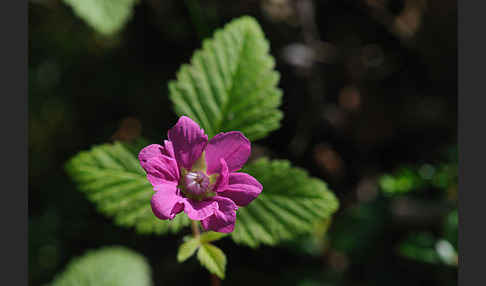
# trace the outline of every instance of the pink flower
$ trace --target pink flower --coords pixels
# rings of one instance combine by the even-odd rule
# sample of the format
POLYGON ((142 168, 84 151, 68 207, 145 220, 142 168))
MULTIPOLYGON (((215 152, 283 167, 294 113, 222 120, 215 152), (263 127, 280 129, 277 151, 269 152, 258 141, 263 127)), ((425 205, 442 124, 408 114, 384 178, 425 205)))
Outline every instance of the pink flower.
POLYGON ((161 219, 172 219, 183 210, 190 219, 200 221, 206 230, 228 233, 233 231, 236 218, 236 211, 239 206, 246 206, 262 192, 262 185, 254 178, 246 173, 236 172, 242 167, 249 157, 251 150, 250 142, 241 132, 235 131, 217 134, 209 141, 203 130, 190 118, 182 116, 177 123, 168 133, 168 140, 164 140, 164 145, 154 144, 148 146, 141 150, 138 157, 141 165, 147 174, 147 178, 154 187, 155 193, 152 197, 151 204, 154 214, 161 219))

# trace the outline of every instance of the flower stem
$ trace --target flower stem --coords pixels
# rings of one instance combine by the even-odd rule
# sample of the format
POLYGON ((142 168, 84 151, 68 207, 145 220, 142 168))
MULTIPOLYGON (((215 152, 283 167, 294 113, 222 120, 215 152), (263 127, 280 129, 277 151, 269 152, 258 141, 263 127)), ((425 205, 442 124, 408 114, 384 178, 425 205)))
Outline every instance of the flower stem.
MULTIPOLYGON (((200 231, 198 223, 198 221, 191 220, 191 226, 194 238, 198 239, 200 235, 200 231)), ((210 276, 211 282, 211 286, 220 286, 221 284, 221 280, 216 275, 212 274, 210 276)))
POLYGON ((217 276, 213 274, 211 274, 211 286, 219 286, 221 285, 221 281, 218 276, 217 276))
POLYGON ((198 227, 198 222, 193 220, 191 226, 192 226, 192 230, 194 238, 199 238, 200 234, 199 225, 198 227))

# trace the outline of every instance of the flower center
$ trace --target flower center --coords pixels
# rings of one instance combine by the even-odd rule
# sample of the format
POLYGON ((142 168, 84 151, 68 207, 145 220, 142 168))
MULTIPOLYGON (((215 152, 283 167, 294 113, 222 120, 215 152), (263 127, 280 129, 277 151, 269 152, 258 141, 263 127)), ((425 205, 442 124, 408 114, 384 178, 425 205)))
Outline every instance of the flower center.
POLYGON ((210 180, 208 176, 203 172, 202 171, 198 171, 196 172, 189 172, 185 175, 184 180, 184 184, 185 190, 188 194, 196 196, 200 196, 205 194, 210 184, 210 180))

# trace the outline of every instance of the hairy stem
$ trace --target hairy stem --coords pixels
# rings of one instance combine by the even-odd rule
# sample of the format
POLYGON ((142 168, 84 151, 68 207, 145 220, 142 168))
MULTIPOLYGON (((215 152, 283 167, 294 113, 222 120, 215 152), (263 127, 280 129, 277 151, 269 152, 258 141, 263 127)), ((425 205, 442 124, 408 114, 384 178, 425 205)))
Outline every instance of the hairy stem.
MULTIPOLYGON (((195 220, 191 221, 191 226, 194 238, 199 238, 200 234, 200 230, 199 228, 198 221, 193 221, 195 220)), ((211 286, 220 286, 221 284, 221 280, 216 275, 212 274, 210 276, 211 286)))
POLYGON ((221 285, 221 281, 218 276, 217 276, 213 274, 211 274, 211 286, 219 286, 221 285))
POLYGON ((199 225, 198 227, 198 222, 193 220, 191 225, 192 229, 193 235, 195 238, 199 238, 200 234, 199 225))

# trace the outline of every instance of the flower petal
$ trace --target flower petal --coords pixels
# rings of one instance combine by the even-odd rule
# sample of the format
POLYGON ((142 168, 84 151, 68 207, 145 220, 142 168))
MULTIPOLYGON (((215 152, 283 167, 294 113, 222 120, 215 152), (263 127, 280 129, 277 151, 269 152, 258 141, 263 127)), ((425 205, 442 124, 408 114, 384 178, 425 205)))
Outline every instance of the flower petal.
POLYGON ((251 145, 249 140, 239 131, 232 131, 225 133, 219 133, 210 140, 205 150, 208 174, 220 172, 221 167, 220 160, 222 158, 226 161, 229 171, 232 172, 239 170, 245 164, 249 157, 251 152, 251 145))
POLYGON ((184 211, 188 216, 190 219, 195 220, 202 220, 212 215, 218 208, 217 202, 210 200, 197 201, 189 198, 185 198, 184 201, 184 211))
POLYGON ((173 146, 171 141, 167 140, 164 140, 164 149, 162 151, 164 156, 165 155, 169 157, 174 158, 175 158, 173 146))
POLYGON ((183 198, 177 194, 177 183, 168 183, 156 186, 156 191, 151 200, 151 206, 154 213, 157 217, 164 220, 169 219, 173 219, 178 212, 182 211, 181 205, 183 201, 183 198))
POLYGON ((236 219, 236 213, 237 207, 233 201, 227 198, 217 196, 212 198, 218 203, 218 210, 215 211, 213 215, 201 221, 202 226, 207 230, 217 231, 215 232, 229 233, 233 231, 236 219))
POLYGON ((152 144, 145 147, 139 152, 138 158, 142 167, 145 169, 145 167, 144 166, 149 159, 163 155, 171 158, 175 158, 172 144, 170 141, 164 140, 164 146, 157 144, 152 144))
POLYGON ((175 126, 168 131, 168 137, 173 145, 175 157, 180 166, 190 170, 193 164, 201 155, 208 142, 208 137, 204 134, 204 130, 201 129, 198 124, 188 117, 184 116, 181 116, 175 126))
POLYGON ((229 181, 229 172, 228 167, 225 160, 222 157, 220 160, 221 167, 219 175, 217 180, 213 188, 214 191, 216 192, 223 191, 226 187, 229 181))
POLYGON ((178 181, 180 176, 179 171, 178 165, 174 158, 174 153, 172 147, 172 143, 166 140, 164 143, 165 147, 158 144, 152 144, 146 147, 141 150, 138 156, 142 168, 146 171, 148 180, 154 185, 160 184, 169 181, 178 181))
POLYGON ((163 155, 159 155, 161 156, 151 158, 144 162, 143 167, 147 174, 147 178, 151 183, 152 185, 156 186, 159 184, 170 182, 177 182, 179 179, 179 170, 175 159, 163 155))
POLYGON ((165 149, 163 145, 157 144, 152 144, 143 148, 139 153, 138 158, 143 168, 143 165, 148 159, 162 155, 163 150, 165 149))
POLYGON ((230 198, 232 200, 239 206, 246 206, 252 201, 262 192, 263 186, 253 177, 248 174, 244 173, 231 173, 229 176, 228 184, 223 191, 219 192, 218 191, 218 195, 230 198))

